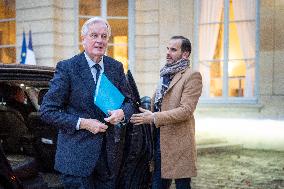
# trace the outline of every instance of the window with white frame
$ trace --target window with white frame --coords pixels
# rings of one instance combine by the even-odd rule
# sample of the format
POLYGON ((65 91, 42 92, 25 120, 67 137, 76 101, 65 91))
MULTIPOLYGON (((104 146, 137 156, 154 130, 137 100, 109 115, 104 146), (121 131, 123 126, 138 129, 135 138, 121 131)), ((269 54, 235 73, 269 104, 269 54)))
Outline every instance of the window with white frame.
POLYGON ((197 25, 198 35, 197 40, 198 40, 195 58, 195 62, 198 66, 203 76, 203 90, 202 99, 211 101, 216 100, 227 102, 228 101, 242 101, 246 100, 255 101, 257 91, 256 83, 257 53, 257 14, 258 0, 195 0, 198 10, 198 17, 197 25))
POLYGON ((16 21, 15 0, 3 0, 1 1, 0 2, 0 63, 10 64, 11 63, 16 63, 16 44, 15 46, 16 40, 16 21))
MULTIPOLYGON (((129 31, 129 17, 128 12, 129 13, 128 9, 131 8, 134 10, 131 1, 125 0, 79 0, 79 42, 80 40, 80 31, 83 24, 86 20, 94 16, 100 16, 108 20, 112 30, 112 34, 109 41, 109 47, 108 45, 107 55, 110 56, 123 63, 125 70, 129 69, 128 68, 129 60, 130 58, 128 53, 133 54, 129 48, 129 43, 133 43, 133 41, 129 41, 130 35, 134 35, 133 32, 129 31)), ((80 50, 84 50, 80 42, 80 44, 80 50)), ((130 18, 135 18, 132 14, 130 18)))

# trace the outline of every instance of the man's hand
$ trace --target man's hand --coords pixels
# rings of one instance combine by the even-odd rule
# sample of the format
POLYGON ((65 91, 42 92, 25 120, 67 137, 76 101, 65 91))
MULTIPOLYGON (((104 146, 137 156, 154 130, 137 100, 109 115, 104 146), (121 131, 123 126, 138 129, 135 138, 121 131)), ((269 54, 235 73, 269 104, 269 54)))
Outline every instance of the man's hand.
POLYGON ((153 123, 154 121, 154 113, 151 112, 151 111, 144 109, 140 107, 139 109, 142 113, 137 114, 133 114, 131 118, 130 117, 130 122, 134 124, 134 125, 149 124, 153 123))
POLYGON ((118 124, 119 123, 123 120, 125 115, 124 114, 123 110, 121 109, 116 109, 118 110, 108 111, 108 113, 110 116, 106 118, 104 118, 105 121, 110 123, 114 125, 118 124))
POLYGON ((82 118, 80 124, 80 129, 85 129, 93 133, 93 134, 97 134, 99 132, 105 132, 108 127, 108 126, 101 122, 95 119, 86 119, 82 118))

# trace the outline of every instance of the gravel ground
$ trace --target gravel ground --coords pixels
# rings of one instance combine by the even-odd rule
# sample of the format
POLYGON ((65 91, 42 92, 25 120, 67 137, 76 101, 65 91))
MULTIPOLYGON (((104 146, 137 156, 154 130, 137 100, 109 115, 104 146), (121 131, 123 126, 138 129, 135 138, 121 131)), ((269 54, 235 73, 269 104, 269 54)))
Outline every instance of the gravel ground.
POLYGON ((284 152, 274 151, 267 151, 238 148, 237 149, 224 151, 208 152, 199 153, 198 158, 198 176, 192 179, 192 188, 195 189, 284 189, 284 152))

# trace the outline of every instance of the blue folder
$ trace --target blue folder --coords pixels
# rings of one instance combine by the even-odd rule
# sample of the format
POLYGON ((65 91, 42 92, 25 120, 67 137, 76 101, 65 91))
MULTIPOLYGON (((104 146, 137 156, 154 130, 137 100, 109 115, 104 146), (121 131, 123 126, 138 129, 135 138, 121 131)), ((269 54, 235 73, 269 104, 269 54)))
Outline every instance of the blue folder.
POLYGON ((117 89, 105 75, 106 74, 102 74, 98 82, 95 93, 94 97, 94 101, 95 105, 101 109, 107 116, 108 114, 108 110, 112 111, 113 110, 120 109, 125 98, 121 92, 117 89))

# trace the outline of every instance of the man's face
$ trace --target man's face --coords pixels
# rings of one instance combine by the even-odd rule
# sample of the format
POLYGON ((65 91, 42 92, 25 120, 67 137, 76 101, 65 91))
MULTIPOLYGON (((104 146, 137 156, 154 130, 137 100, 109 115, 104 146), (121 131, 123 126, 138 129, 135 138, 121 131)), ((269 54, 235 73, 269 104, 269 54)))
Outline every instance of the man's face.
POLYGON ((89 56, 90 58, 96 62, 100 61, 101 57, 105 54, 107 48, 108 40, 108 32, 106 24, 102 22, 97 22, 89 26, 89 29, 88 34, 82 37, 83 46, 86 52, 89 56))
POLYGON ((166 57, 167 61, 167 64, 172 64, 176 62, 182 58, 184 58, 184 54, 181 50, 181 43, 182 43, 181 39, 171 39, 168 44, 167 49, 167 53, 166 57))

